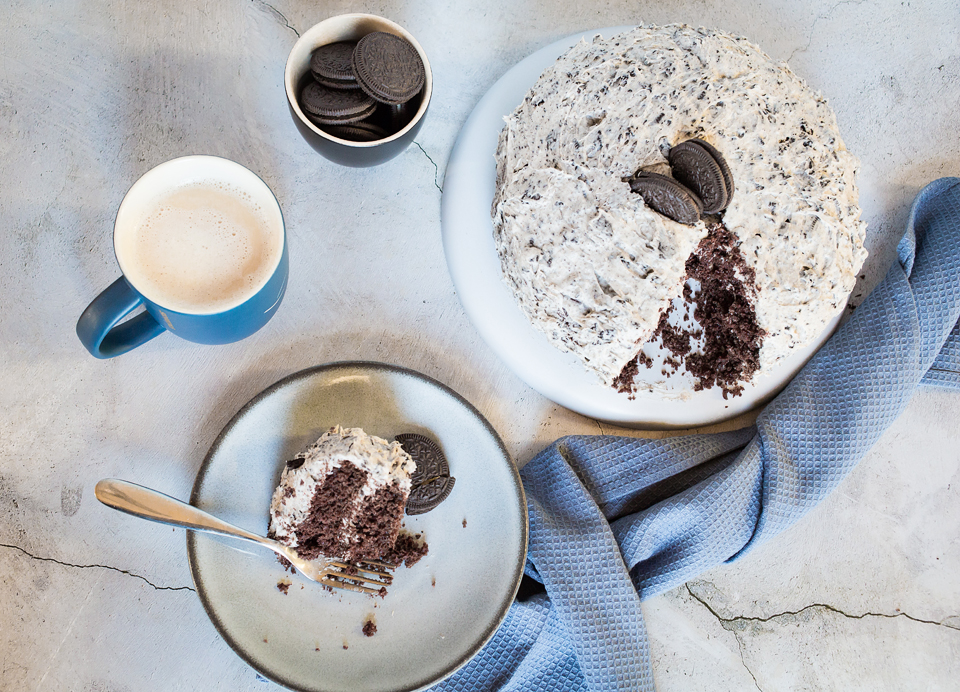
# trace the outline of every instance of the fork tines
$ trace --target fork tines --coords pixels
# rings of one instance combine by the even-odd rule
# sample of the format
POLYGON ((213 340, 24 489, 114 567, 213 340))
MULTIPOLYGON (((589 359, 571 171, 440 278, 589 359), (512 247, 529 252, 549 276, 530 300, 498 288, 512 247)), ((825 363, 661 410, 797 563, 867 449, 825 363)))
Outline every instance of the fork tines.
POLYGON ((355 570, 360 570, 385 576, 391 576, 383 570, 393 570, 397 568, 395 564, 373 560, 365 560, 354 563, 333 560, 327 563, 344 571, 355 570))
POLYGON ((357 563, 349 563, 333 561, 328 564, 332 569, 324 577, 321 583, 334 588, 340 588, 368 594, 385 594, 385 588, 392 583, 393 575, 384 570, 394 569, 392 564, 375 561, 364 561, 357 563))

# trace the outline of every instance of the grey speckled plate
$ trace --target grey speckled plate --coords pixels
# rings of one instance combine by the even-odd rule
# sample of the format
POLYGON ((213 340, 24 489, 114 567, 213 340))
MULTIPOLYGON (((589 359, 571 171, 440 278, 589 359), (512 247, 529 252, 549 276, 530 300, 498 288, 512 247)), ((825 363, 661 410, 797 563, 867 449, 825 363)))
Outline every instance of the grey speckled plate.
POLYGON ((338 591, 332 593, 296 575, 286 574, 270 552, 229 539, 188 532, 187 545, 191 570, 200 599, 217 630, 237 654, 267 678, 293 689, 312 692, 398 692, 425 688, 451 674, 469 660, 496 631, 513 600, 522 574, 527 542, 527 518, 524 494, 517 472, 494 429, 469 403, 445 386, 413 371, 376 363, 337 363, 306 370, 285 378, 250 401, 225 428, 209 452, 195 482, 191 503, 243 528, 265 534, 270 500, 285 461, 335 424, 360 428, 389 440, 398 433, 422 433, 439 442, 457 482, 449 498, 432 512, 404 520, 407 530, 423 533, 430 553, 413 568, 400 568, 385 599, 338 591), (365 620, 372 615, 378 632, 368 639, 360 631, 365 620), (292 583, 286 596, 276 588, 281 579, 292 583))

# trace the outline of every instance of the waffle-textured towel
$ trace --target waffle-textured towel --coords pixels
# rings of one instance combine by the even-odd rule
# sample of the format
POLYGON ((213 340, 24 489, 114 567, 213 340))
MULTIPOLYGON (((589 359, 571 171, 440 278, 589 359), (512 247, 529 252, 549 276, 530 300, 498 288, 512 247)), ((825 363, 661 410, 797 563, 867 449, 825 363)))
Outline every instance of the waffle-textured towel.
POLYGON ((497 634, 469 664, 434 689, 447 691, 592 692, 646 692, 654 690, 648 648, 639 601, 681 584, 723 561, 732 559, 789 527, 831 492, 903 410, 920 383, 960 387, 960 178, 944 178, 928 185, 914 201, 905 235, 898 247, 899 258, 880 285, 776 399, 763 411, 754 428, 731 433, 654 440, 614 437, 569 437, 558 440, 525 466, 521 473, 528 498, 530 533, 527 573, 545 585, 546 593, 515 603, 497 634))

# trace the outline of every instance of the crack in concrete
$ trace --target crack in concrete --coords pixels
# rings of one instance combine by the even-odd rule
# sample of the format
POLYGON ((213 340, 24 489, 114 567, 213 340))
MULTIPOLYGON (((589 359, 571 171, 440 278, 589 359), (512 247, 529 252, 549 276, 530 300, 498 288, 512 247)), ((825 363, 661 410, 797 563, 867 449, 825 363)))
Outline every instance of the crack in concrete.
POLYGON ((0 544, 0 548, 9 548, 20 552, 31 559, 46 562, 51 562, 66 567, 77 568, 81 569, 94 568, 104 569, 116 572, 139 579, 143 581, 156 590, 182 591, 183 590, 195 592, 194 588, 187 586, 176 587, 162 586, 157 586, 141 575, 115 567, 99 564, 95 564, 83 565, 65 562, 53 558, 38 556, 31 553, 19 546, 8 544, 0 544))
POLYGON ((860 614, 849 614, 834 606, 821 603, 812 603, 796 611, 785 611, 765 617, 737 616, 732 618, 726 618, 720 615, 706 600, 695 594, 690 588, 688 583, 684 586, 689 594, 711 612, 721 623, 724 629, 729 629, 726 625, 743 622, 753 622, 764 623, 788 616, 795 616, 811 609, 821 609, 851 619, 858 620, 873 617, 892 619, 903 617, 916 623, 933 625, 959 631, 960 627, 950 624, 945 621, 950 620, 956 616, 947 617, 944 621, 935 621, 918 618, 903 612, 898 612, 894 614, 867 612, 860 614))
POLYGON ((737 643, 741 662, 744 668, 751 677, 758 690, 762 692, 762 690, 755 675, 746 662, 744 655, 744 647, 743 642, 738 632, 726 626, 727 622, 705 601, 692 592, 688 584, 683 584, 690 596, 699 602, 712 614, 720 621, 722 627, 733 634, 737 643))
POLYGON ((604 430, 600 421, 599 420, 595 420, 595 421, 600 431, 601 436, 606 434, 604 430))
POLYGON ((739 632, 733 632, 735 638, 737 642, 741 663, 750 676, 759 692, 763 692, 755 675, 751 669, 747 664, 744 655, 744 646, 741 638, 739 632))
POLYGON ((300 38, 300 34, 289 22, 283 13, 268 3, 263 0, 254 0, 254 2, 264 8, 282 22, 284 26, 294 32, 297 37, 300 38))
POLYGON ((435 170, 434 183, 438 190, 442 193, 443 191, 441 186, 438 181, 439 173, 439 169, 437 165, 427 152, 424 149, 419 142, 415 141, 414 142, 416 145, 433 166, 435 170))
POLYGON ((823 19, 827 19, 831 15, 840 7, 844 5, 861 5, 870 0, 843 0, 835 4, 825 12, 817 16, 811 25, 808 39, 806 45, 801 48, 795 49, 785 61, 788 63, 793 60, 796 54, 802 52, 806 52, 811 46, 815 33, 815 28, 818 22, 823 19))

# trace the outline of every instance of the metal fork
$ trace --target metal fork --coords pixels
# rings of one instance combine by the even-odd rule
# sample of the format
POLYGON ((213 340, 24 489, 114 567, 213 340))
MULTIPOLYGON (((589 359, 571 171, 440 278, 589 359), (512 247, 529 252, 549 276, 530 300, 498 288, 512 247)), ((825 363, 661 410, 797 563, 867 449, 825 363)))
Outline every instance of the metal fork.
POLYGON ((306 560, 298 556, 294 549, 274 540, 260 536, 235 526, 191 505, 154 490, 118 479, 103 479, 95 486, 95 495, 100 502, 112 508, 144 519, 197 531, 212 533, 243 539, 264 546, 287 560, 304 576, 325 586, 370 594, 378 594, 392 582, 392 575, 385 571, 394 567, 384 562, 366 561, 353 564, 322 556, 313 560, 306 560))

